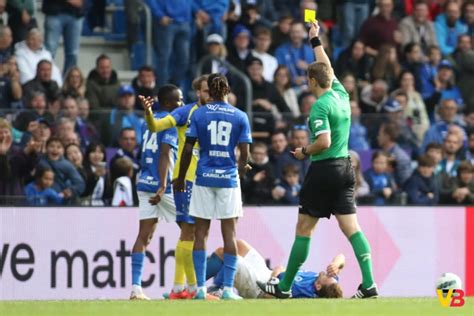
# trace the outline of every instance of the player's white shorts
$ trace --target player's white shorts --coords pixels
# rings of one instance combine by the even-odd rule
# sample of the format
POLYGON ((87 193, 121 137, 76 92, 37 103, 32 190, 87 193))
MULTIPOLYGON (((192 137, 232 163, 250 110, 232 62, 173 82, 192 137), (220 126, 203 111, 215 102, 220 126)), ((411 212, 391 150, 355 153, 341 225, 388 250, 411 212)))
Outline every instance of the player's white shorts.
POLYGON ((156 205, 151 205, 148 200, 155 194, 148 192, 138 191, 139 207, 139 219, 142 220, 153 218, 158 218, 161 222, 161 220, 165 220, 167 222, 175 222, 176 218, 176 210, 173 195, 171 194, 164 194, 160 202, 156 205))
POLYGON ((239 295, 245 298, 259 298, 263 293, 258 286, 256 282, 259 281, 265 283, 271 278, 272 271, 267 267, 264 259, 256 250, 252 248, 245 257, 238 257, 237 269, 234 282, 234 286, 238 291, 239 295))
POLYGON ((233 188, 218 188, 201 186, 194 184, 190 204, 190 215, 198 218, 209 219, 226 219, 239 217, 243 217, 243 210, 240 186, 233 188))

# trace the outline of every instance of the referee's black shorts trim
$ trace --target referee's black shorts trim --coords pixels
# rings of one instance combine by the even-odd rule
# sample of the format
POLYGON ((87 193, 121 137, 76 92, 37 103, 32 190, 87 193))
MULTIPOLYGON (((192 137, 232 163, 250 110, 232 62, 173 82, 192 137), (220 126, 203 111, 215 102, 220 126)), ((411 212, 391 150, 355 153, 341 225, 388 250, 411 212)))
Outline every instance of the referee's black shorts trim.
POLYGON ((300 204, 299 213, 318 218, 330 218, 331 214, 352 214, 356 212, 355 199, 355 177, 353 168, 349 157, 343 158, 330 159, 312 162, 304 180, 302 188, 300 192, 300 204))

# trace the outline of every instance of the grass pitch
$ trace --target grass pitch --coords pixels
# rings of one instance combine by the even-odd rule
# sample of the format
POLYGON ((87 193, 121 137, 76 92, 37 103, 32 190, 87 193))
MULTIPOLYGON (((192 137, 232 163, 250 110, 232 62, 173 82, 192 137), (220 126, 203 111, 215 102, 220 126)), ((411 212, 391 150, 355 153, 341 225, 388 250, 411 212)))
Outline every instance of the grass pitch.
POLYGON ((158 300, 146 302, 114 301, 34 301, 0 302, 0 315, 11 316, 74 316, 78 315, 91 316, 123 315, 127 316, 144 315, 169 316, 184 315, 188 316, 197 315, 236 316, 257 315, 280 316, 298 315, 349 316, 426 316, 448 315, 463 316, 474 316, 474 297, 466 299, 465 306, 458 308, 445 308, 441 306, 437 298, 384 298, 373 300, 325 300, 321 299, 309 300, 267 300, 217 301, 210 302, 200 301, 170 301, 158 300))

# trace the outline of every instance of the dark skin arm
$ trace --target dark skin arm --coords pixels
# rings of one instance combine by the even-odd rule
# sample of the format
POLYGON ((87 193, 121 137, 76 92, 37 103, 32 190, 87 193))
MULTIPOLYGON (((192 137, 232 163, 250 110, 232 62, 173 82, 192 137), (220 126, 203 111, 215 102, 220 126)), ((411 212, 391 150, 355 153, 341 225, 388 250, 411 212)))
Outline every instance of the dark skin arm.
POLYGON ((239 145, 240 155, 239 159, 238 164, 239 175, 242 177, 245 173, 251 170, 253 168, 248 164, 249 156, 249 151, 250 145, 247 143, 240 143, 239 145))
POLYGON ((149 203, 152 205, 158 204, 161 200, 166 190, 168 171, 169 173, 170 157, 170 151, 172 150, 170 145, 165 143, 161 143, 160 153, 158 166, 158 170, 160 177, 160 186, 154 196, 149 199, 149 203))
POLYGON ((178 178, 174 181, 174 191, 177 192, 183 192, 185 187, 184 185, 185 181, 186 174, 189 167, 191 161, 193 148, 197 140, 197 138, 187 137, 186 140, 185 146, 184 146, 181 158, 178 178))

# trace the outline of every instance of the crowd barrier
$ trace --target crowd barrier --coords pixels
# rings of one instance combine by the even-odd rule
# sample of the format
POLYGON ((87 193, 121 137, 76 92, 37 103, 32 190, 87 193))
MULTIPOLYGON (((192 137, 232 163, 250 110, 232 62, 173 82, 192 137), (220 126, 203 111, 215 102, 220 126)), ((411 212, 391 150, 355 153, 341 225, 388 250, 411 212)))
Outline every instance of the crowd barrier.
MULTIPOLYGON (((137 209, 133 208, 0 208, 0 300, 93 299, 127 299, 131 288, 130 254, 137 232, 138 222, 137 209)), ((382 296, 435 296, 435 280, 444 272, 454 272, 462 278, 467 295, 474 295, 474 208, 453 207, 360 207, 358 211, 360 222, 372 246, 375 277, 382 296)), ((246 207, 244 217, 238 222, 238 237, 246 240, 260 252, 271 266, 285 265, 294 237, 297 209, 293 207, 246 207)), ((349 244, 338 228, 336 220, 321 219, 311 243, 311 252, 304 269, 323 271, 332 257, 339 253, 346 254, 347 264, 340 277, 345 296, 353 294, 360 282, 360 274, 356 260, 349 244)), ((147 294, 156 299, 172 288, 174 269, 174 249, 179 233, 177 224, 162 222, 158 227, 147 253, 143 282, 147 294)), ((222 244, 219 222, 213 222, 208 243, 208 254, 222 244)))

